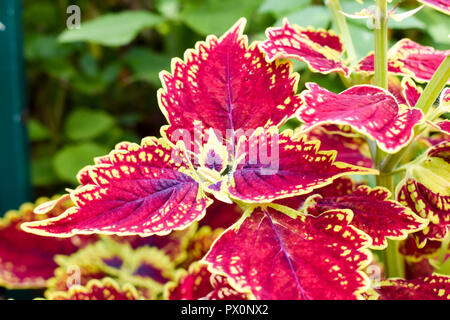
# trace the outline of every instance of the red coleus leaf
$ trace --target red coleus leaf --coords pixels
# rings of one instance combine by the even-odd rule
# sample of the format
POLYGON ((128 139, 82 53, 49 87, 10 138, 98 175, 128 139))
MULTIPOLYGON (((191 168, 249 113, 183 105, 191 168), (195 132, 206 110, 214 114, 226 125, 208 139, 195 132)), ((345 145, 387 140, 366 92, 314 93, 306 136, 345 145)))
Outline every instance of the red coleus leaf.
POLYGON ((319 151, 320 142, 316 140, 308 141, 304 135, 294 134, 289 129, 278 135, 277 128, 273 127, 268 130, 257 129, 252 136, 240 139, 236 158, 240 159, 234 171, 229 193, 235 198, 247 202, 270 202, 274 200, 308 193, 315 189, 328 184, 340 176, 352 174, 375 174, 376 170, 359 167, 344 163, 335 161, 336 151, 319 151))
POLYGON ((242 214, 242 210, 239 206, 234 203, 230 204, 219 201, 215 201, 212 205, 207 208, 207 212, 203 220, 199 221, 199 226, 210 226, 212 230, 219 228, 227 228, 236 222, 240 218, 242 214))
POLYGON ((189 133, 192 140, 195 136, 202 138, 204 131, 213 128, 224 138, 232 139, 234 132, 240 129, 245 131, 249 129, 273 125, 278 125, 294 114, 300 105, 300 99, 295 95, 299 75, 292 72, 292 66, 290 62, 279 62, 267 63, 262 53, 255 44, 248 46, 247 36, 242 34, 246 21, 243 17, 228 31, 218 39, 214 36, 210 36, 203 42, 197 42, 195 49, 186 50, 184 60, 172 59, 172 73, 162 72, 160 76, 163 86, 158 93, 160 107, 170 124, 165 130, 168 137, 174 142, 189 133))
POLYGON ((321 150, 334 150, 338 152, 335 160, 358 166, 367 167, 371 168, 373 165, 371 158, 365 154, 369 153, 368 147, 364 138, 358 137, 342 135, 338 133, 329 133, 326 127, 322 126, 318 126, 306 133, 308 138, 312 140, 318 140, 321 142, 320 147, 321 150))
POLYGON ((71 193, 71 197, 76 206, 68 210, 58 217, 47 220, 27 223, 22 226, 26 231, 42 235, 51 235, 61 237, 66 237, 76 234, 90 234, 94 233, 107 234, 148 236, 154 234, 164 235, 173 230, 184 229, 193 222, 202 218, 206 208, 212 202, 203 193, 198 183, 191 177, 186 165, 182 162, 183 154, 177 149, 171 148, 165 139, 147 138, 142 141, 142 147, 131 143, 126 150, 115 150, 109 155, 111 164, 97 164, 89 169, 89 174, 94 183, 85 185, 78 188, 71 193))
MULTIPOLYGON (((411 77, 418 81, 429 81, 446 56, 450 55, 450 50, 443 51, 437 50, 431 47, 423 46, 409 39, 402 39, 393 46, 388 52, 388 71, 392 73, 411 77)), ((374 54, 372 53, 360 61, 355 67, 356 72, 374 73, 374 54)))
POLYGON ((414 107, 423 91, 421 87, 417 86, 410 78, 404 77, 401 82, 397 77, 394 76, 389 78, 389 92, 393 94, 399 104, 404 104, 409 106, 414 107))
POLYGON ((307 200, 308 210, 309 214, 318 215, 329 210, 350 209, 354 214, 351 224, 368 234, 372 239, 371 249, 383 249, 387 247, 387 239, 404 240, 408 234, 421 229, 425 227, 427 221, 417 216, 408 208, 402 205, 396 201, 390 200, 391 194, 387 189, 379 187, 372 189, 367 186, 361 186, 348 188, 345 184, 341 183, 334 188, 333 185, 323 190, 319 189, 320 195, 313 196, 307 200))
MULTIPOLYGON (((81 247, 95 241, 96 237, 82 237, 76 236, 66 239, 62 239, 51 237, 42 237, 27 233, 22 231, 20 227, 22 223, 59 215, 59 214, 72 205, 67 199, 63 197, 66 201, 60 199, 50 202, 54 205, 47 208, 47 213, 38 215, 33 212, 35 206, 31 204, 26 204, 22 205, 19 211, 9 211, 4 218, 0 219, 0 286, 17 289, 20 288, 41 288, 46 286, 46 281, 52 277, 57 265, 54 261, 54 257, 59 254, 70 254, 76 251, 81 247)), ((44 200, 39 198, 38 203, 42 203, 44 200)))
POLYGON ((408 280, 399 279, 383 281, 376 290, 379 295, 379 300, 450 300, 450 278, 444 276, 435 275, 411 280, 408 280))
POLYGON ((447 14, 448 15, 450 15, 450 1, 448 0, 417 0, 420 2, 428 6, 447 14))
POLYGON ((408 179, 401 188, 398 195, 398 200, 409 207, 418 215, 429 220, 429 224, 421 231, 415 234, 420 248, 424 246, 428 239, 433 240, 440 240, 444 239, 448 232, 448 227, 450 224, 450 213, 449 209, 450 201, 450 197, 441 195, 432 191, 421 183, 413 179, 408 179))
POLYGON ((229 277, 230 284, 241 292, 251 293, 257 299, 354 299, 360 297, 360 293, 368 288, 368 278, 360 270, 368 265, 371 259, 370 252, 366 249, 371 243, 370 238, 364 233, 349 224, 352 218, 350 210, 341 210, 329 211, 318 217, 301 215, 294 219, 284 214, 271 209, 257 209, 240 224, 229 228, 214 244, 204 261, 210 264, 210 270, 215 273, 223 274, 229 277))
POLYGON ((189 271, 181 274, 177 282, 169 283, 166 287, 166 297, 170 300, 246 300, 248 295, 238 292, 229 285, 227 277, 216 274, 211 274, 206 265, 201 263, 194 263, 189 267, 189 271))
POLYGON ((46 296, 55 291, 67 291, 74 285, 85 285, 92 279, 100 279, 106 277, 112 278, 121 284, 130 283, 134 285, 140 294, 149 299, 155 298, 161 293, 166 282, 173 281, 177 272, 173 263, 165 253, 155 247, 150 247, 146 246, 135 249, 131 248, 128 244, 119 243, 105 238, 69 256, 58 255, 55 259, 59 266, 55 271, 55 277, 49 280, 46 296))
POLYGON ((431 240, 426 242, 424 246, 420 248, 417 246, 417 242, 414 235, 409 235, 407 239, 400 244, 399 251, 405 258, 409 261, 417 262, 425 258, 428 258, 436 256, 438 254, 442 244, 440 241, 433 241, 431 240))
POLYGON ((307 83, 305 87, 309 88, 301 94, 305 103, 299 112, 299 119, 306 123, 305 129, 328 123, 330 122, 339 124, 350 125, 356 130, 376 140, 381 149, 390 153, 394 153, 406 145, 413 138, 413 128, 423 117, 421 110, 412 108, 405 105, 399 105, 393 95, 383 89, 367 85, 354 86, 338 94, 333 93, 321 87, 314 83, 307 83))
POLYGON ((432 126, 436 128, 441 132, 445 134, 450 135, 450 121, 448 120, 444 120, 436 123, 430 123, 432 126))
POLYGON ((413 163, 408 166, 405 180, 399 184, 397 197, 400 202, 409 207, 417 214, 429 221, 428 226, 421 231, 415 234, 417 238, 419 247, 423 247, 427 240, 442 240, 447 236, 450 225, 450 185, 448 179, 450 175, 450 142, 446 141, 430 148, 427 153, 413 163))
MULTIPOLYGON (((79 181, 81 185, 94 184, 96 184, 95 183, 89 172, 92 167, 92 165, 87 165, 78 172, 77 176, 77 180, 79 181)), ((98 165, 103 164, 111 164, 111 159, 109 155, 104 155, 106 156, 102 156, 94 158, 94 163, 98 165)), ((132 143, 128 142, 121 142, 117 144, 116 143, 115 150, 120 150, 127 151, 129 146, 132 143)))
POLYGON ((325 74, 333 72, 340 72, 347 76, 350 74, 349 68, 345 66, 342 56, 344 49, 339 37, 332 30, 327 31, 322 29, 316 30, 310 28, 306 29, 296 25, 292 26, 288 23, 287 19, 285 19, 281 28, 270 28, 266 29, 267 40, 258 45, 266 54, 267 61, 271 62, 277 59, 293 58, 305 62, 313 72, 319 72, 325 74))
POLYGON ((108 278, 105 278, 101 280, 90 280, 86 286, 73 286, 66 292, 60 291, 51 293, 47 296, 49 300, 144 300, 143 296, 139 294, 135 287, 130 284, 126 284, 122 286, 112 279, 108 278))

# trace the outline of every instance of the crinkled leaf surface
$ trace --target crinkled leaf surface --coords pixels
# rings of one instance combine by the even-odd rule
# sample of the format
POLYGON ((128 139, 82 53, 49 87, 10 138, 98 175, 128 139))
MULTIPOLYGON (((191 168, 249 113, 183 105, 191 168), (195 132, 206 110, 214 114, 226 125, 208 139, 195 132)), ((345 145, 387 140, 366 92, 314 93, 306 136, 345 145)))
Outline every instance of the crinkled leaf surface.
POLYGON ((181 133, 186 132, 190 134, 189 138, 194 139, 194 134, 201 138, 205 130, 212 127, 219 132, 223 138, 232 139, 233 132, 241 129, 245 131, 263 126, 278 125, 289 117, 293 115, 300 105, 300 99, 295 95, 298 78, 298 74, 292 72, 292 65, 288 62, 280 62, 266 63, 263 54, 256 45, 247 46, 247 38, 243 33, 246 20, 241 18, 236 24, 219 39, 214 36, 209 36, 205 42, 197 42, 195 49, 186 50, 184 60, 176 59, 172 60, 172 73, 162 72, 161 77, 163 88, 158 93, 160 107, 170 124, 166 132, 167 136, 173 141, 179 139, 181 133))
POLYGON ((314 83, 307 83, 305 87, 309 88, 301 94, 305 103, 299 111, 299 118, 306 123, 306 128, 327 123, 333 123, 350 125, 355 129, 371 138, 376 140, 381 149, 387 152, 392 153, 396 152, 405 145, 412 139, 414 126, 422 119, 423 115, 421 111, 404 105, 399 105, 393 95, 386 91, 377 87, 366 85, 362 85, 354 86, 338 94, 329 91, 321 87, 314 83))
POLYGON ((355 299, 368 287, 368 278, 359 270, 367 266, 371 259, 370 252, 366 249, 371 243, 369 236, 349 225, 352 215, 349 210, 330 211, 318 217, 302 215, 293 219, 282 213, 273 210, 257 209, 242 224, 231 227, 216 241, 204 261, 209 263, 210 271, 228 276, 231 285, 240 291, 251 293, 257 299, 355 299))
POLYGON ((164 139, 147 138, 142 141, 142 146, 134 144, 129 145, 127 151, 121 150, 115 150, 110 155, 111 164, 100 164, 93 166, 89 169, 89 174, 94 183, 85 185, 78 188, 71 193, 71 197, 77 206, 69 209, 61 215, 55 218, 37 222, 28 223, 23 227, 29 232, 39 234, 66 237, 76 234, 87 234, 96 233, 126 235, 139 235, 146 236, 154 234, 164 235, 175 229, 184 229, 193 222, 202 218, 210 200, 204 196, 198 184, 190 175, 186 174, 186 166, 182 163, 183 156, 179 150, 171 148, 164 139))
POLYGON ((268 28, 266 31, 267 40, 258 45, 266 54, 266 59, 271 62, 277 59, 293 58, 305 62, 313 72, 319 72, 325 74, 333 72, 340 72, 347 76, 350 74, 349 68, 345 66, 345 62, 342 57, 344 49, 339 37, 331 30, 327 31, 322 29, 316 30, 311 28, 305 29, 296 25, 291 26, 285 18, 282 28, 268 28))
MULTIPOLYGON (((424 82, 429 81, 446 56, 450 55, 450 50, 442 51, 427 46, 423 46, 409 39, 402 39, 393 46, 388 52, 388 70, 392 73, 411 77, 418 81, 424 82)), ((374 69, 374 54, 372 53, 360 61, 355 67, 356 72, 364 72, 373 73, 374 69)))
POLYGON ((288 129, 281 134, 273 127, 268 130, 256 130, 252 136, 241 139, 237 153, 237 158, 241 160, 237 165, 229 191, 232 196, 240 200, 248 202, 269 202, 273 200, 308 193, 314 189, 329 184, 335 179, 341 176, 351 174, 374 174, 375 170, 359 167, 344 163, 335 161, 336 151, 319 151, 320 142, 316 140, 308 141, 305 135, 294 134, 288 129))

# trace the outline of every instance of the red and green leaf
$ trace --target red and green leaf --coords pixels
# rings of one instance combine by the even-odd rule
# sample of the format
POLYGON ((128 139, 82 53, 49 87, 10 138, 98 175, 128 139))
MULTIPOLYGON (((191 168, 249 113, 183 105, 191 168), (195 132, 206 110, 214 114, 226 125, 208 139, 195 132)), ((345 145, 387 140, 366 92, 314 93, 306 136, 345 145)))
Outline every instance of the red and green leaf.
POLYGON ((448 228, 450 224, 450 197, 441 195, 439 193, 435 193, 423 184, 411 178, 406 181, 401 188, 398 195, 398 201, 412 209, 412 211, 421 217, 429 221, 428 225, 420 232, 415 233, 418 242, 419 248, 423 247, 427 241, 427 239, 434 240, 440 240, 444 239, 448 232, 448 228))
POLYGON ((48 300, 142 300, 145 298, 140 294, 139 294, 135 287, 130 284, 120 285, 112 279, 108 278, 105 278, 101 280, 92 279, 84 286, 72 286, 67 292, 61 291, 53 292, 48 295, 48 300))
POLYGON ((444 134, 450 135, 450 120, 443 120, 435 123, 431 122, 428 122, 432 127, 438 130, 444 134))
POLYGON ((430 240, 426 242, 426 243, 423 247, 419 248, 418 243, 416 240, 414 235, 409 235, 407 239, 401 243, 399 247, 399 251, 408 261, 417 262, 423 259, 428 258, 434 257, 438 254, 442 244, 440 241, 434 241, 430 240))
POLYGON ((319 151, 320 142, 316 140, 308 141, 305 135, 294 134, 289 129, 278 135, 278 129, 273 127, 268 130, 256 130, 253 135, 240 140, 236 158, 240 159, 233 173, 233 177, 229 191, 232 197, 245 202, 270 202, 274 200, 308 193, 317 188, 327 185, 340 176, 352 174, 375 174, 376 170, 355 166, 341 162, 335 161, 336 151, 319 151))
POLYGON ((85 285, 92 279, 100 279, 106 277, 112 278, 121 284, 129 283, 133 284, 142 295, 149 299, 157 297, 161 293, 166 282, 174 280, 177 272, 175 269, 174 264, 166 254, 155 247, 144 246, 134 250, 130 245, 116 242, 108 239, 103 239, 69 256, 60 255, 56 257, 56 261, 60 267, 55 271, 55 276, 50 280, 46 294, 47 295, 55 291, 68 291, 72 286, 73 272, 77 272, 79 285, 85 285))
POLYGON ((412 139, 414 126, 421 121, 423 115, 421 111, 398 103, 393 95, 381 88, 365 85, 354 86, 338 94, 329 91, 313 83, 306 83, 307 90, 302 93, 302 98, 305 103, 299 111, 299 119, 306 123, 305 129, 328 123, 350 125, 356 130, 376 140, 381 149, 393 154, 406 145, 412 139))
POLYGON ((107 234, 148 236, 154 234, 163 235, 175 230, 183 229, 204 216, 206 208, 212 201, 205 196, 198 183, 192 178, 188 168, 182 161, 184 156, 180 150, 171 147, 165 139, 147 138, 142 141, 142 146, 130 144, 127 150, 113 150, 109 156, 112 164, 99 164, 89 168, 89 174, 94 183, 79 187, 70 194, 76 206, 69 209, 58 217, 47 220, 27 223, 23 226, 27 232, 62 237, 66 237, 76 234, 90 234, 94 233, 107 234))
POLYGON ((172 59, 172 73, 162 72, 160 76, 163 86, 158 93, 160 107, 170 125, 164 129, 170 140, 174 142, 187 132, 191 139, 195 138, 201 139, 207 129, 213 128, 219 132, 223 138, 231 139, 235 131, 254 129, 261 127, 281 124, 295 113, 301 103, 299 97, 295 95, 299 75, 292 72, 292 64, 288 61, 267 63, 262 52, 257 48, 256 43, 249 46, 247 36, 242 34, 246 21, 243 17, 228 31, 218 39, 214 36, 209 36, 205 41, 197 42, 195 49, 190 49, 185 52, 184 60, 172 59))
POLYGON ((373 164, 369 155, 368 157, 369 151, 366 141, 362 137, 348 136, 337 133, 332 134, 323 126, 319 126, 305 133, 309 140, 318 140, 321 142, 320 147, 321 150, 334 150, 338 152, 335 160, 357 166, 372 168, 373 164))
POLYGON ((379 296, 378 300, 450 300, 450 278, 444 276, 434 275, 426 277, 410 280, 397 279, 393 280, 388 280, 381 282, 380 287, 376 289, 379 296))
POLYGON ((450 143, 445 141, 430 148, 427 153, 413 163, 408 166, 405 180, 399 184, 397 197, 400 202, 409 207, 419 216, 429 221, 428 226, 421 231, 415 234, 419 243, 419 247, 423 247, 427 240, 442 240, 447 236, 450 223, 450 185, 448 179, 450 175, 450 143))
MULTIPOLYGON (((388 52, 388 71, 392 73, 411 77, 418 81, 424 82, 429 81, 446 56, 450 55, 450 50, 442 51, 427 46, 423 46, 409 39, 402 39, 393 46, 388 52)), ((356 72, 374 73, 374 54, 372 53, 360 61, 355 67, 356 72)))
MULTIPOLYGON (((42 237, 24 232, 20 227, 23 223, 39 219, 43 219, 56 216, 60 214, 71 205, 70 201, 62 201, 60 197, 50 202, 54 205, 46 208, 46 214, 35 214, 33 211, 36 205, 30 204, 25 204, 17 211, 9 211, 4 218, 0 219, 0 286, 16 289, 23 288, 44 288, 48 279, 52 277, 57 265, 54 260, 54 257, 59 254, 70 254, 77 251, 80 248, 96 240, 95 236, 84 237, 76 236, 66 239, 62 239, 51 237, 42 237)), ((44 203, 47 199, 38 199, 38 203, 44 203)))
POLYGON ((396 201, 390 200, 391 194, 387 189, 379 187, 372 189, 367 186, 359 186, 350 191, 344 188, 334 189, 332 184, 327 190, 317 190, 322 194, 317 196, 313 196, 307 201, 308 205, 308 213, 317 216, 329 210, 350 209, 354 214, 351 224, 368 234, 372 239, 371 249, 383 249, 387 247, 387 239, 405 240, 408 234, 419 230, 426 226, 427 221, 417 216, 408 208, 402 205, 396 201))
POLYGON ((353 299, 360 298, 360 293, 367 289, 370 280, 360 270, 368 265, 371 259, 370 251, 366 249, 372 244, 370 238, 363 232, 350 225, 352 215, 349 210, 330 211, 318 217, 301 215, 293 219, 282 213, 269 209, 257 209, 240 224, 229 228, 214 244, 204 261, 208 263, 212 272, 228 276, 231 285, 239 291, 251 294, 257 299, 353 299))
POLYGON ((266 60, 270 62, 279 59, 293 58, 305 62, 311 71, 326 74, 333 72, 340 72, 347 76, 351 73, 342 57, 344 49, 340 38, 331 30, 327 31, 322 29, 316 30, 311 28, 305 29, 296 25, 291 26, 285 18, 282 28, 268 28, 266 31, 267 40, 259 44, 259 48, 266 53, 266 60))

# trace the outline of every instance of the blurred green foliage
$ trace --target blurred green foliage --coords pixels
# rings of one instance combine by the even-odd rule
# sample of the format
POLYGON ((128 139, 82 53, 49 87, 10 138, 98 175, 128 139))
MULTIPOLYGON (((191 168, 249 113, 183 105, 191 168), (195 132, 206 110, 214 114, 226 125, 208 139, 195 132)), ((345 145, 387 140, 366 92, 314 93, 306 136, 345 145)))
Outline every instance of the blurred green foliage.
MULTIPOLYGON (((26 41, 25 52, 26 56, 30 115, 29 120, 29 133, 32 144, 32 179, 37 196, 59 192, 66 186, 76 185, 75 175, 79 169, 92 162, 92 158, 107 153, 116 143, 124 140, 139 142, 141 137, 149 135, 159 135, 159 129, 165 120, 157 105, 156 92, 160 85, 158 74, 161 70, 169 70, 171 57, 182 57, 185 50, 209 34, 220 35, 244 15, 248 20, 246 31, 251 40, 264 40, 264 30, 268 27, 281 25, 283 17, 287 17, 291 23, 319 28, 334 28, 329 12, 322 1, 310 0, 85 0, 75 1, 81 10, 82 29, 67 30, 66 20, 70 15, 65 11, 74 1, 62 0, 24 0, 24 24, 26 41)), ((446 15, 425 7, 416 15, 401 22, 392 22, 390 37, 392 43, 403 37, 408 37, 422 44, 442 49, 448 47, 450 41, 448 37, 450 27, 446 15)), ((363 20, 349 20, 349 26, 359 59, 373 49, 373 37, 370 24, 363 20)), ((309 72, 303 63, 294 63, 295 69, 301 73, 300 91, 306 81, 315 81, 333 91, 344 90, 342 83, 336 75, 322 76, 309 72)), ((372 1, 365 1, 363 5, 353 0, 342 0, 344 12, 353 13, 364 7, 373 5, 372 1)), ((418 3, 412 0, 400 2, 400 11, 418 7, 418 3)))

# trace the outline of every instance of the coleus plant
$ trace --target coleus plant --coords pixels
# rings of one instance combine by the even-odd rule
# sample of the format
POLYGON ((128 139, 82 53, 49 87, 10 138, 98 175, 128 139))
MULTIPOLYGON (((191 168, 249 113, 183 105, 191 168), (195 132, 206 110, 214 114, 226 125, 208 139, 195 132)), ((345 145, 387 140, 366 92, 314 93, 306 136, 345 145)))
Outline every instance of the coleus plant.
POLYGON ((337 0, 328 3, 340 33, 291 25, 286 19, 282 28, 268 28, 266 41, 249 43, 244 31, 246 20, 242 18, 221 37, 209 36, 186 52, 183 59, 173 58, 171 72, 163 71, 160 76, 163 86, 158 93, 159 105, 168 122, 161 130, 161 137, 147 137, 139 144, 125 142, 78 173, 79 186, 60 198, 40 205, 33 212, 37 215, 46 215, 46 219, 26 220, 17 232, 44 239, 102 236, 100 241, 79 250, 60 253, 71 257, 55 259, 59 267, 47 285, 46 298, 51 299, 304 299, 450 299, 450 281, 445 271, 449 240, 450 211, 450 148, 448 124, 441 116, 450 110, 450 90, 444 88, 450 76, 450 51, 441 51, 404 39, 387 51, 387 1, 377 1, 375 19, 375 52, 358 62, 354 58, 351 40, 337 0), (315 83, 307 83, 304 91, 297 93, 298 76, 288 58, 306 62, 311 71, 325 74, 337 72, 349 89, 335 94, 315 83), (64 266, 81 264, 81 281, 76 288, 65 288, 64 266), (411 277, 414 264, 423 260, 428 270, 411 277), (297 118, 301 125, 293 130, 283 126, 290 118, 297 118), (67 200, 72 201, 63 212, 53 213, 67 200), (378 279, 368 278, 375 267, 380 271, 378 279), (202 223, 215 227, 191 231, 202 223), (418 156, 417 149, 423 150, 424 140, 429 149, 418 156), (438 106, 432 105, 442 90, 438 106), (427 83, 425 89, 415 82, 427 83))

